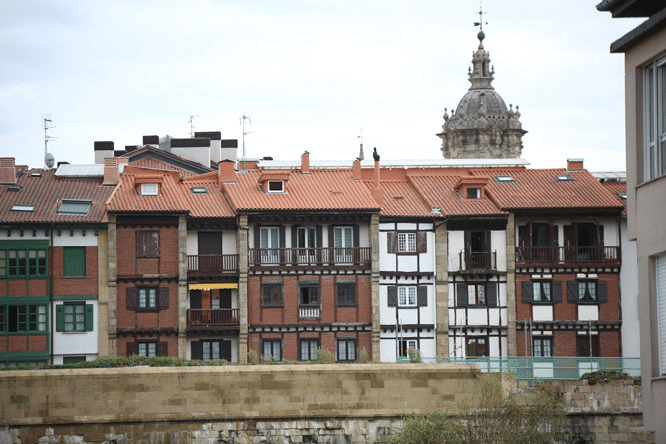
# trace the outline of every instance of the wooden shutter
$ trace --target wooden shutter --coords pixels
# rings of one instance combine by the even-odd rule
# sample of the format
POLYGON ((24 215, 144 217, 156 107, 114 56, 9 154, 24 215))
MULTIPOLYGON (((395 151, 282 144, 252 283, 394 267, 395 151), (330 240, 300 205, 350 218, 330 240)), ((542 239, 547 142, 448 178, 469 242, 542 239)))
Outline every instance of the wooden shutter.
POLYGON ((200 341, 193 341, 191 344, 191 359, 194 360, 202 360, 203 358, 203 343, 200 341))
POLYGON ((93 331, 94 325, 94 305, 90 304, 86 304, 85 307, 85 332, 89 332, 93 331))
POLYGON ((157 342, 156 351, 156 356, 163 357, 169 356, 168 355, 168 342, 164 341, 159 341, 161 342, 157 342))
POLYGON ((221 340, 220 343, 220 359, 223 359, 229 362, 233 361, 232 360, 231 351, 231 341, 227 340, 221 340))
POLYGON ((579 302, 578 301, 578 282, 576 281, 568 281, 567 284, 567 298, 568 302, 575 303, 579 302))
POLYGON ((398 305, 397 288, 397 286, 390 286, 387 288, 388 294, 388 306, 390 307, 394 307, 398 305))
POLYGON ((136 257, 159 257, 159 231, 135 231, 136 245, 136 257))
POLYGON ((523 281, 521 286, 522 288, 522 302, 525 303, 529 303, 533 302, 533 283, 530 281, 523 281))
POLYGON ((159 287, 158 290, 158 308, 161 309, 168 309, 169 307, 169 287, 159 287))
POLYGON ((133 287, 128 287, 126 290, 126 308, 129 310, 137 310, 139 305, 138 296, 138 292, 137 288, 133 287))
POLYGON ((285 248, 286 243, 285 239, 286 239, 285 227, 284 225, 280 225, 279 228, 279 243, 278 248, 285 248))
POLYGON ((126 344, 126 350, 127 356, 136 355, 138 355, 138 343, 134 342, 130 342, 126 344))
POLYGON ((232 308, 232 297, 231 290, 229 289, 221 289, 220 292, 219 296, 220 300, 220 308, 224 309, 228 309, 232 308))
POLYGON ((427 305, 427 299, 428 294, 427 290, 427 286, 418 286, 417 289, 417 305, 420 307, 426 307, 427 305))
POLYGON ((322 226, 318 224, 317 226, 316 224, 316 247, 318 248, 322 248, 323 246, 323 231, 322 226))
POLYGON ((298 247, 299 247, 297 238, 298 234, 298 230, 299 226, 295 224, 291 226, 291 248, 294 249, 298 247))
POLYGON ((258 249, 261 248, 261 244, 260 237, 261 239, 260 231, 260 227, 258 224, 254 226, 254 248, 258 249))
POLYGON ((457 283, 456 286, 456 299, 458 307, 464 307, 468 305, 468 289, 467 284, 463 283, 457 283))
POLYGON ((202 291, 200 290, 190 290, 190 308, 193 309, 201 309, 202 307, 202 291))
POLYGON ((354 225, 353 228, 353 243, 352 247, 359 247, 360 243, 359 225, 354 225))
POLYGON ((416 237, 416 249, 417 253, 423 253, 427 252, 427 232, 417 232, 416 237))
POLYGON ((497 299, 497 283, 493 282, 488 282, 486 285, 486 305, 490 307, 494 307, 498 306, 497 299))
POLYGON ((551 285, 551 289, 552 301, 554 303, 558 303, 562 302, 562 281, 554 280, 551 285))
POLYGON ((520 225, 518 228, 518 232, 519 246, 530 246, 530 238, 529 225, 520 225))
POLYGON ((64 304, 60 304, 56 306, 56 332, 60 332, 64 331, 64 304))
POLYGON ((396 253, 397 251, 397 241, 398 233, 393 231, 394 232, 388 232, 387 235, 387 253, 396 253))
POLYGON ((604 303, 608 302, 608 282, 606 281, 598 281, 597 284, 597 292, 598 302, 600 303, 604 303))

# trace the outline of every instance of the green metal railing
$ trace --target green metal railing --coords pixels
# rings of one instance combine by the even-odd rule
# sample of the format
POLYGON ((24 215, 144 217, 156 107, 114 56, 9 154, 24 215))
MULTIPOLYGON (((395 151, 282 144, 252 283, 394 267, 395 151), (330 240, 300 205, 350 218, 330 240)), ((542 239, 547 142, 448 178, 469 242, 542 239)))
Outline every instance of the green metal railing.
MULTIPOLYGON (((420 358, 421 363, 453 363, 478 364, 482 372, 510 372, 515 374, 516 379, 525 380, 579 380, 583 374, 599 370, 613 370, 629 374, 631 376, 640 376, 640 358, 600 358, 592 357, 588 358, 578 357, 476 357, 472 358, 420 358)), ((409 358, 399 357, 396 362, 410 362, 409 358)))

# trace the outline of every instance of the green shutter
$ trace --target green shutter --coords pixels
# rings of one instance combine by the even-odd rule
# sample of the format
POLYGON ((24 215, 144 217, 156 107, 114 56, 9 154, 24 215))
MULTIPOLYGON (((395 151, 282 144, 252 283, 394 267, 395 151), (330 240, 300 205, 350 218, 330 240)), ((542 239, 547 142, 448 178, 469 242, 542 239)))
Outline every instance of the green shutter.
POLYGON ((59 332, 63 332, 64 330, 64 304, 60 304, 56 306, 56 331, 59 332))
POLYGON ((93 319, 94 321, 94 305, 92 304, 86 304, 85 307, 85 331, 88 332, 93 331, 94 324, 93 319))
POLYGON ((63 247, 63 277, 86 277, 86 247, 63 247))

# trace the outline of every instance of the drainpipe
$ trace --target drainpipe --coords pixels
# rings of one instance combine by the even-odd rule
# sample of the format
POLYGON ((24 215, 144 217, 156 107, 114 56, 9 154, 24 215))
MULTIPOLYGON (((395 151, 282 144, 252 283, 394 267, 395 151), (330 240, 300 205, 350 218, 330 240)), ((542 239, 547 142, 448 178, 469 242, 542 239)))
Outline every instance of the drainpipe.
POLYGON ((52 318, 55 316, 55 308, 53 304, 53 275, 54 271, 53 248, 53 242, 54 236, 53 236, 55 225, 53 221, 51 225, 49 247, 49 255, 48 259, 49 263, 49 280, 48 278, 49 285, 49 306, 47 312, 50 328, 50 349, 49 358, 50 364, 54 364, 54 345, 55 323, 52 318))

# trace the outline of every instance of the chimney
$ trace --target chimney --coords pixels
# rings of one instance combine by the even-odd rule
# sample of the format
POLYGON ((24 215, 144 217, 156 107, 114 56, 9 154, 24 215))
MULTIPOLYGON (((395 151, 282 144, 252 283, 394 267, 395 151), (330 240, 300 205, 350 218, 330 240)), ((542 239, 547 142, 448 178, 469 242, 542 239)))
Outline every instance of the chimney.
POLYGON ((384 192, 380 185, 380 169, 379 160, 375 160, 374 167, 374 178, 373 185, 371 189, 371 194, 372 196, 379 206, 383 206, 383 202, 384 192))
POLYGON ((95 160, 95 164, 104 164, 104 159, 107 157, 114 157, 114 141, 95 141, 94 144, 95 160))
POLYGON ((219 163, 220 160, 222 160, 221 153, 221 131, 207 131, 205 132, 195 132, 194 135, 195 138, 206 138, 210 140, 210 158, 211 162, 219 163))
POLYGON ((573 158, 571 159, 567 159, 567 171, 583 171, 584 169, 584 159, 578 158, 573 158))
POLYGON ((144 135, 142 139, 142 143, 144 146, 147 145, 153 145, 157 147, 159 147, 159 136, 155 135, 144 135))
POLYGON ((380 171, 379 160, 374 161, 374 185, 373 183, 374 188, 379 188, 380 186, 380 171))
POLYGON ((307 149, 302 155, 301 158, 301 170, 302 174, 307 175, 311 174, 310 173, 310 172, 309 151, 308 153, 307 149))
POLYGON ((356 180, 361 180, 361 164, 360 159, 356 158, 353 162, 352 173, 352 178, 356 180))
POLYGON ((207 138, 177 138, 171 139, 171 153, 192 161, 197 162, 207 167, 210 167, 211 155, 210 151, 211 141, 207 138))
POLYGON ((235 183, 235 162, 232 160, 226 159, 218 162, 218 182, 220 190, 222 189, 222 184, 227 183, 235 183))
POLYGON ((119 182, 119 159, 114 157, 112 158, 104 158, 104 176, 103 185, 117 185, 119 182))
POLYGON ((17 183, 16 176, 15 158, 11 157, 5 158, 0 158, 0 184, 14 185, 17 183))
POLYGON ((235 162, 237 161, 237 157, 238 139, 226 139, 220 141, 221 148, 220 159, 221 160, 229 159, 235 162))

